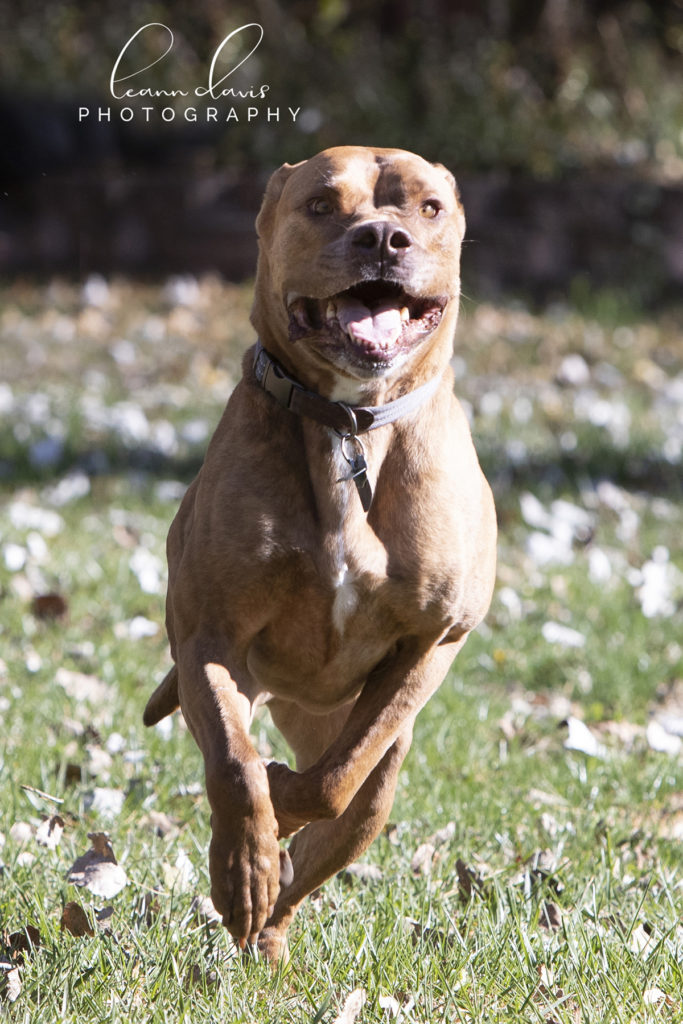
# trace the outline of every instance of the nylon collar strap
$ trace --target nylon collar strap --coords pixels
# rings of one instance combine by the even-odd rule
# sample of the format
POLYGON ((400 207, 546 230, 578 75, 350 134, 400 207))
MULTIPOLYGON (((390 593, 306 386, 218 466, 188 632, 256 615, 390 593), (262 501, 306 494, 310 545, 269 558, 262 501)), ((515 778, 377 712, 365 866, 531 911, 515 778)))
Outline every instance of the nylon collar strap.
POLYGON ((378 406, 352 406, 345 403, 326 399, 315 392, 305 389, 298 381, 287 375, 282 366, 258 343, 254 363, 254 370, 258 383, 277 400, 280 405, 298 415, 307 417, 333 429, 342 437, 352 437, 389 424, 415 411, 435 393, 441 381, 441 375, 436 376, 423 385, 388 403, 378 406))
POLYGON ((358 435, 389 424, 415 411, 435 393, 441 381, 441 375, 436 376, 423 385, 393 401, 380 406, 352 406, 342 402, 331 401, 305 388, 293 378, 287 375, 283 367, 257 342, 254 370, 257 381, 284 408, 298 415, 310 418, 334 430, 340 436, 340 450, 350 469, 349 475, 341 480, 353 481, 365 512, 369 511, 373 498, 372 487, 368 478, 364 447, 358 435))

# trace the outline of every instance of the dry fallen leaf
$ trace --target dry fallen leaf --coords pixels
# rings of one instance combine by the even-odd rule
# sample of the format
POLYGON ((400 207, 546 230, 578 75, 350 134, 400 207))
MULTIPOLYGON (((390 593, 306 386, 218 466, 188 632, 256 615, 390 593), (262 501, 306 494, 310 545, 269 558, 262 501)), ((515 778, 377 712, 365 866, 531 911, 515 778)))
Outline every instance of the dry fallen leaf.
POLYGON ((26 953, 31 953, 41 945, 41 936, 39 930, 35 927, 31 925, 27 925, 20 931, 12 933, 7 936, 6 943, 10 950, 11 958, 18 963, 23 963, 24 958, 26 953))
POLYGON ((663 1003, 668 1006, 673 1007, 675 1004, 673 999, 659 988, 655 987, 646 990, 643 994, 643 1000, 644 1004, 649 1006, 656 1005, 663 1003))
POLYGON ((88 936, 92 937, 95 933, 83 908, 77 902, 71 901, 65 905, 60 922, 61 929, 76 937, 88 936))
POLYGON ((179 823, 164 812, 154 810, 150 810, 143 820, 143 823, 154 831, 156 835, 163 838, 176 835, 179 831, 179 823))
POLYGON ((338 1017, 334 1020, 333 1024, 353 1024, 358 1017, 367 998, 366 991, 361 988, 355 990, 347 997, 342 1010, 338 1017))
POLYGON ((120 892, 128 882, 125 871, 117 862, 107 833, 92 833, 88 836, 92 843, 92 848, 76 860, 68 875, 68 881, 77 886, 84 886, 95 895, 107 899, 111 898, 120 892))
POLYGON ((391 996, 380 995, 378 1000, 380 1008, 387 1011, 387 1015, 393 1018, 396 1018, 400 1012, 401 1006, 398 1000, 391 996))
POLYGON ((456 832, 456 823, 452 820, 428 838, 427 842, 432 844, 436 848, 437 848, 452 840, 455 836, 456 832))
POLYGON ((368 883, 377 883, 382 881, 384 876, 380 868, 376 865, 363 863, 357 864, 349 864, 338 876, 346 881, 351 881, 356 880, 368 883))
POLYGON ((66 617, 68 610, 68 602, 61 594, 54 592, 47 593, 35 596, 32 602, 32 612, 38 618, 45 620, 58 620, 66 617))
POLYGON ((541 909, 539 917, 539 927, 552 931, 558 930, 561 926, 562 919, 560 909, 556 904, 549 901, 545 901, 541 909))
POLYGON ((64 820, 58 815, 53 815, 52 817, 46 818, 36 830, 35 839, 38 844, 52 850, 55 850, 61 839, 64 828, 64 820))
POLYGON ((633 953, 637 954, 646 959, 650 956, 657 944, 657 940, 652 926, 648 922, 643 922, 636 927, 631 934, 630 941, 630 947, 633 953))
POLYGON ((139 919, 144 921, 147 927, 152 927, 153 923, 160 912, 161 908, 157 894, 153 891, 149 891, 140 896, 135 905, 136 913, 139 919))
POLYGON ((103 706, 110 702, 113 696, 113 689, 97 677, 59 666, 55 675, 55 682, 64 689, 67 695, 79 703, 88 701, 97 706, 103 706))
POLYGON ((435 854, 435 846, 431 843, 427 842, 420 845, 415 852, 411 861, 411 869, 414 875, 427 875, 431 873, 435 854))
POLYGON ((451 930, 447 930, 428 926, 424 926, 414 919, 410 918, 403 918, 403 924, 404 930, 416 946, 420 941, 427 945, 441 947, 454 945, 455 941, 455 933, 451 930))
POLYGON ((96 787, 85 795, 84 804, 87 811, 110 819, 115 818, 121 813, 126 795, 122 790, 108 787, 96 787))
POLYGON ((95 917, 98 928, 105 934, 112 935, 113 931, 111 926, 111 922, 115 912, 113 906, 105 906, 97 911, 95 917))
POLYGON ((462 902, 466 902, 470 900, 475 891, 480 894, 483 892, 484 884, 483 880, 472 868, 468 867, 462 859, 458 858, 456 861, 456 870, 458 878, 458 889, 462 902))
POLYGON ((197 879, 197 873, 195 868, 186 852, 180 848, 176 857, 175 865, 165 861, 162 867, 165 888, 177 892, 187 892, 193 887, 197 879))
POLYGON ((15 967, 3 960, 0 963, 0 981, 3 981, 2 987, 0 993, 8 1002, 15 1002, 20 995, 22 987, 20 971, 18 967, 15 967))
POLYGON ((188 971, 187 978, 188 984, 199 986, 206 988, 212 987, 220 985, 220 976, 217 971, 213 970, 205 971, 197 964, 193 964, 188 971))
POLYGON ((9 832, 9 837, 12 842, 18 845, 22 845, 30 841, 34 835, 34 828, 29 822, 18 821, 11 826, 9 832))

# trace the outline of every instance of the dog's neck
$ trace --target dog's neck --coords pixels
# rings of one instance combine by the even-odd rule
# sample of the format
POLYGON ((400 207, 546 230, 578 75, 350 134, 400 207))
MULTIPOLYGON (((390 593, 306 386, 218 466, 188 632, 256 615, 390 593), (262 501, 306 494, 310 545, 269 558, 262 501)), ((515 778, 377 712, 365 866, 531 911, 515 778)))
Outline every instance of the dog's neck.
POLYGON ((340 451, 349 468, 349 478, 354 481, 363 509, 367 513, 372 502, 372 488, 368 479, 364 447, 359 435, 390 424, 415 412, 435 394, 441 381, 441 374, 436 375, 420 386, 396 399, 380 406, 358 406, 324 398, 316 392, 306 389, 294 378, 288 375, 283 368, 258 342, 256 348, 254 362, 254 372, 257 382, 284 408, 296 414, 313 420, 335 431, 339 438, 340 451))

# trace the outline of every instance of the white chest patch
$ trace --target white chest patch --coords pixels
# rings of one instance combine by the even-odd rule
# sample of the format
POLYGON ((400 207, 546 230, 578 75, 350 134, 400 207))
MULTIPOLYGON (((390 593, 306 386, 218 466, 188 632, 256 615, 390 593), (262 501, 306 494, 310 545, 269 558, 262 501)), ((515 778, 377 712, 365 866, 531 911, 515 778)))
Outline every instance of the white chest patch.
POLYGON ((340 634, 343 634, 346 622, 357 606, 358 600, 358 595, 353 574, 345 563, 339 572, 335 584, 335 595, 332 610, 332 617, 334 626, 340 634))

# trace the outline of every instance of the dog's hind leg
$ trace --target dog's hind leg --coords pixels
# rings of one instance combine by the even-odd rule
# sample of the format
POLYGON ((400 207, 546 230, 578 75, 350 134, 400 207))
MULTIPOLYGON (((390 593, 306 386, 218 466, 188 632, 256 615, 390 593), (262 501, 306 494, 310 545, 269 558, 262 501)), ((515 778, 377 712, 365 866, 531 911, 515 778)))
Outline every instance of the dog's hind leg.
POLYGON ((393 802, 399 769, 410 747, 412 736, 412 725, 408 725, 385 754, 358 791, 344 812, 337 819, 314 822, 303 828, 293 839, 289 848, 293 870, 293 880, 288 887, 281 890, 274 911, 258 939, 258 948, 269 961, 287 959, 287 930, 301 902, 328 879, 358 858, 379 834, 388 818, 393 802))

